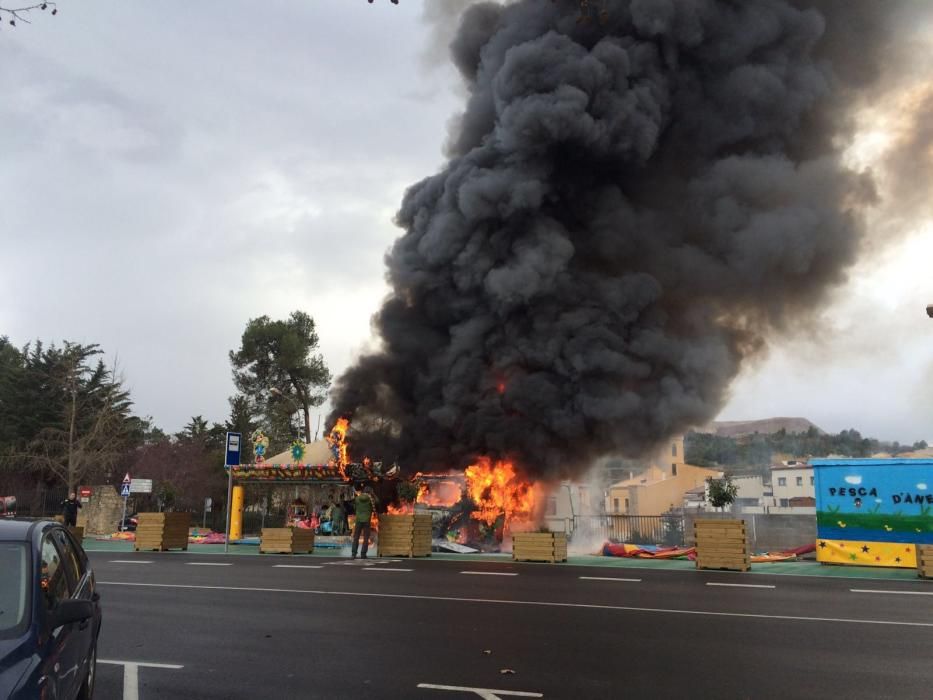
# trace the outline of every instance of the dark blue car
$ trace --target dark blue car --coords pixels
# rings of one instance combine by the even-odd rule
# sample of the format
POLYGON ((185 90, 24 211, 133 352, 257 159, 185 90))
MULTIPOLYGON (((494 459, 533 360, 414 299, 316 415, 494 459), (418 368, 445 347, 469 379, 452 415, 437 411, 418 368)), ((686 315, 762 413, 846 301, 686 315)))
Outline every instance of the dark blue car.
POLYGON ((97 642, 101 624, 101 612, 93 574, 86 555, 81 546, 63 526, 51 521, 14 521, 0 521, 0 698, 57 700, 86 699, 92 697, 96 672, 97 642))

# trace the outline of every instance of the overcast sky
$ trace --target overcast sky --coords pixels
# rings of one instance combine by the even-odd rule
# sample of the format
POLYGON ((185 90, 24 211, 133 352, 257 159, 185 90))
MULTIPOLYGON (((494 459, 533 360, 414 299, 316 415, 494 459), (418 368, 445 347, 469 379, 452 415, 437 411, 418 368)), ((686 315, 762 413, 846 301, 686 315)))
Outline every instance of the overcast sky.
MULTIPOLYGON (((60 0, 58 17, 36 16, 33 24, 0 31, 0 240, 4 265, 0 280, 0 332, 19 346, 35 338, 99 343, 117 360, 142 415, 150 415, 163 430, 176 431, 195 413, 222 422, 233 389, 228 358, 250 317, 284 318, 293 309, 307 310, 318 323, 324 357, 336 376, 370 340, 369 320, 385 293, 382 256, 399 232, 391 222, 406 187, 441 167, 447 122, 461 101, 456 77, 447 65, 430 67, 434 40, 422 17, 422 3, 354 0, 146 2, 60 0)), ((933 322, 923 311, 933 300, 933 223, 918 220, 898 242, 868 252, 824 315, 824 326, 775 340, 767 356, 744 370, 720 418, 731 420, 803 415, 830 432, 851 427, 884 439, 933 441, 933 322)))

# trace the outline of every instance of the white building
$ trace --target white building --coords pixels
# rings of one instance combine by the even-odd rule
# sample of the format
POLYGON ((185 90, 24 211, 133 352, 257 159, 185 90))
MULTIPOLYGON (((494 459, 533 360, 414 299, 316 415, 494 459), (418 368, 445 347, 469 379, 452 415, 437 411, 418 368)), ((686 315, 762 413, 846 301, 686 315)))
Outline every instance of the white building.
POLYGON ((547 496, 544 505, 544 524, 552 531, 570 533, 573 529, 574 517, 591 516, 597 514, 595 508, 599 500, 597 496, 594 500, 590 485, 563 481, 547 496))
MULTIPOLYGON (((737 489, 736 497, 731 510, 735 512, 744 512, 746 508, 759 509, 765 505, 766 486, 761 476, 735 476, 730 479, 737 489)), ((686 510, 697 511, 707 511, 716 510, 709 504, 709 487, 708 483, 688 491, 684 495, 683 505, 686 510)))
POLYGON ((814 471, 811 465, 804 461, 790 460, 771 466, 771 475, 773 496, 771 502, 765 505, 783 508, 794 507, 815 507, 815 496, 814 471))

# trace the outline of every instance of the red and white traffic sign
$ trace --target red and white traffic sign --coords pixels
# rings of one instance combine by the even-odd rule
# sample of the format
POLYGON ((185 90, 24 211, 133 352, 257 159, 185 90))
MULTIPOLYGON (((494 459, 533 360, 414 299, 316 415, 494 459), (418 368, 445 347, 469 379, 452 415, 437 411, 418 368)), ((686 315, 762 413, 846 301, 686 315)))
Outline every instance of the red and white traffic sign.
POLYGON ((129 485, 131 482, 130 474, 128 473, 127 472, 122 482, 124 484, 129 485))

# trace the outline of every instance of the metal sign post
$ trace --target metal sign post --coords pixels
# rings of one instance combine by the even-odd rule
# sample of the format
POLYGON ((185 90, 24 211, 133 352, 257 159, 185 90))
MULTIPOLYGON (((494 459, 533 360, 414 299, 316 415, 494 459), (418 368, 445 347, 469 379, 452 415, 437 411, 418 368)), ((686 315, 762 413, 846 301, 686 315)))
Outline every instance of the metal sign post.
POLYGON ((130 474, 126 473, 122 483, 121 491, 121 495, 123 498, 123 512, 120 527, 120 532, 125 531, 127 503, 127 500, 130 494, 131 486, 131 481, 130 474))
POLYGON ((232 472, 233 466, 240 464, 240 452, 242 433, 228 432, 226 435, 226 448, 225 463, 228 473, 228 483, 226 507, 224 553, 228 551, 231 521, 232 487, 233 487, 232 472))

